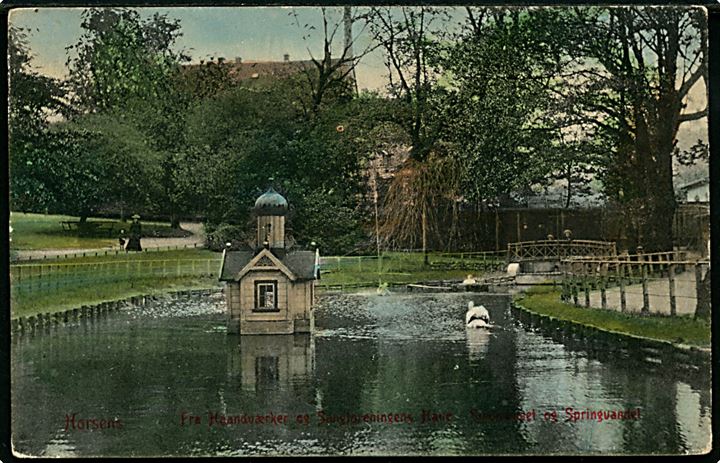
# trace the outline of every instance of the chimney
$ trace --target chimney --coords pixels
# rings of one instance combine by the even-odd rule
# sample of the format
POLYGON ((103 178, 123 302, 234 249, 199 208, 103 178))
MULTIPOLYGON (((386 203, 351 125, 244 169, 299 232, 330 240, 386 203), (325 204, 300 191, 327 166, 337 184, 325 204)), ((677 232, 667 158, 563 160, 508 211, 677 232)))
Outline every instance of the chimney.
POLYGON ((285 62, 289 62, 290 58, 290 55, 287 53, 286 52, 283 56, 284 63, 285 62))
POLYGON ((238 57, 235 58, 235 63, 237 64, 241 64, 242 62, 242 58, 238 56, 238 57))

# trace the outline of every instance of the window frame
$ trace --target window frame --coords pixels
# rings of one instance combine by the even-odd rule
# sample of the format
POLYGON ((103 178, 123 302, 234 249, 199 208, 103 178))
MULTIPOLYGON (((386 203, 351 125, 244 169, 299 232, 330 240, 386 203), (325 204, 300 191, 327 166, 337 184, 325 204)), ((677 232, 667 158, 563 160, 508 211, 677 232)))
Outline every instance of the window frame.
POLYGON ((253 312, 279 312, 280 310, 278 306, 278 280, 258 280, 254 282, 254 303, 253 312), (273 291, 274 298, 272 307, 260 306, 260 288, 264 286, 271 286, 273 291))

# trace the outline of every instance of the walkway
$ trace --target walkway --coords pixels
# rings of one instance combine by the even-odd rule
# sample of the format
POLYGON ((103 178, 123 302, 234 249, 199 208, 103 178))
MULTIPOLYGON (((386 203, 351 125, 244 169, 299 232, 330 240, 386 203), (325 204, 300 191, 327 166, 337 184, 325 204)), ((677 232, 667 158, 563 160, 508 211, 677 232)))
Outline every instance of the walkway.
MULTIPOLYGON (((676 275, 675 280, 676 310, 678 315, 694 315, 697 303, 694 271, 686 271, 676 275)), ((669 283, 668 278, 656 278, 648 282, 648 288, 650 312, 670 315, 669 283)), ((640 312, 643 305, 642 284, 626 285, 626 307, 628 312, 640 312)), ((621 311, 620 294, 619 287, 615 287, 606 290, 607 309, 621 311)), ((590 307, 602 307, 601 300, 601 291, 590 291, 590 307)), ((584 294, 581 290, 578 295, 578 303, 584 307, 584 294)))
MULTIPOLYGON (((143 249, 156 249, 170 247, 187 248, 200 247, 204 246, 205 241, 205 237, 202 223, 190 223, 184 222, 180 224, 182 229, 192 232, 191 236, 179 238, 142 238, 141 242, 143 249)), ((111 246, 107 246, 102 248, 70 249, 52 249, 30 250, 21 250, 17 251, 18 260, 40 259, 68 255, 81 255, 84 253, 90 253, 110 251, 115 251, 120 249, 118 244, 111 246)))

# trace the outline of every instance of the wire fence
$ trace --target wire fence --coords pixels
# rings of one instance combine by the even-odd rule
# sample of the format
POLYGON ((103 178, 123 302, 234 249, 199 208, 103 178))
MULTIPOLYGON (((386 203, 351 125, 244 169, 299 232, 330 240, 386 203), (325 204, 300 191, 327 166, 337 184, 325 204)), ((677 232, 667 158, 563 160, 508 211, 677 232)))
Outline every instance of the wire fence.
POLYGON ((355 272, 362 273, 416 271, 424 269, 441 270, 493 271, 503 269, 506 263, 507 252, 503 251, 489 251, 487 252, 435 253, 427 253, 427 266, 422 252, 411 253, 399 252, 384 253, 379 256, 321 256, 321 271, 328 272, 355 272))
POLYGON ((219 273, 220 259, 125 259, 94 262, 38 264, 19 264, 10 266, 11 298, 26 296, 41 293, 83 287, 87 285, 98 285, 147 279, 194 277, 217 277, 219 273))
MULTIPOLYGON (((127 255, 124 251, 79 252, 78 257, 108 257, 87 262, 65 262, 60 258, 55 260, 24 263, 12 263, 10 267, 11 299, 27 301, 36 296, 72 291, 76 289, 132 282, 149 279, 158 280, 188 277, 218 277, 222 258, 193 258, 155 259, 135 253, 127 255)), ((469 272, 480 272, 504 269, 507 252, 427 253, 427 264, 423 253, 388 252, 379 256, 322 256, 320 264, 323 273, 339 272, 344 274, 361 273, 372 273, 410 276, 414 272, 432 270, 465 270, 469 272)), ((362 287, 362 283, 347 282, 348 287, 355 285, 362 287)))
MULTIPOLYGON (((11 263, 21 262, 44 261, 52 260, 55 261, 64 259, 68 259, 84 257, 104 257, 119 256, 136 255, 136 252, 130 252, 118 247, 114 249, 99 249, 76 251, 61 252, 48 250, 46 251, 28 251, 26 256, 18 255, 11 256, 11 263)), ((194 244, 175 245, 157 246, 143 247, 142 253, 155 252, 163 252, 175 250, 196 249, 200 249, 204 248, 203 243, 192 243, 194 244)))

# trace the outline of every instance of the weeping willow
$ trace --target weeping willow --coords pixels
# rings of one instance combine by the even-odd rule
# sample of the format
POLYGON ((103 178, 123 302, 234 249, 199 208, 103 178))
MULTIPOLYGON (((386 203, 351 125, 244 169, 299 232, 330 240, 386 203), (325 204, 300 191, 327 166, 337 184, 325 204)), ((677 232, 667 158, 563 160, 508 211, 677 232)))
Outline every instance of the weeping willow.
POLYGON ((431 239, 447 244, 451 242, 457 232, 457 201, 460 179, 460 172, 454 158, 431 155, 423 161, 408 159, 396 173, 383 200, 383 210, 379 232, 381 241, 389 249, 408 248, 422 248, 425 255, 428 249, 428 244, 431 239), (452 220, 448 228, 445 222, 447 208, 452 208, 452 220))

